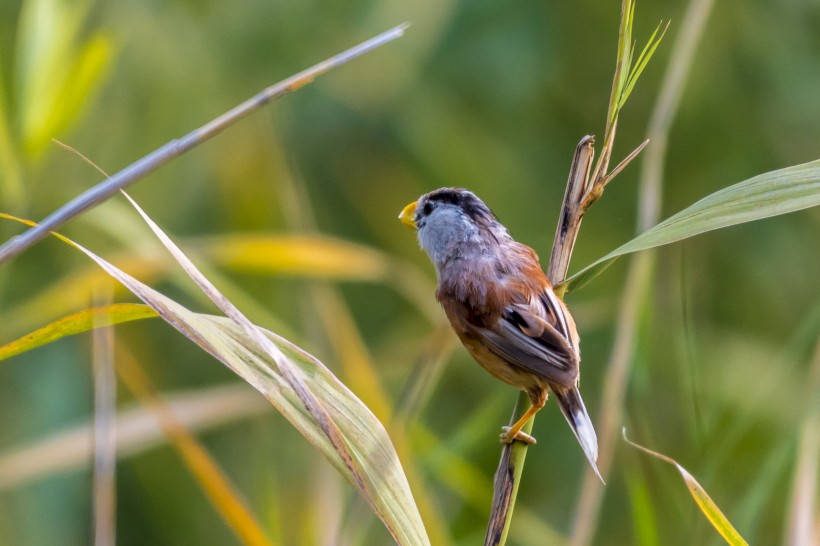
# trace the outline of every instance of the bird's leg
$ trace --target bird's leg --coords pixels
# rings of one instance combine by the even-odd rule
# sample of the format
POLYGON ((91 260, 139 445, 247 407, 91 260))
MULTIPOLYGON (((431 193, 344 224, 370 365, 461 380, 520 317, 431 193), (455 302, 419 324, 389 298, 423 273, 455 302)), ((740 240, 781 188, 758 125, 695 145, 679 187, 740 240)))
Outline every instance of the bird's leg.
POLYGON ((548 391, 544 390, 537 398, 533 399, 530 407, 514 425, 502 427, 502 433, 500 437, 500 442, 506 444, 512 443, 515 439, 530 444, 535 444, 536 440, 533 436, 521 431, 525 424, 539 411, 543 408, 546 403, 548 391))

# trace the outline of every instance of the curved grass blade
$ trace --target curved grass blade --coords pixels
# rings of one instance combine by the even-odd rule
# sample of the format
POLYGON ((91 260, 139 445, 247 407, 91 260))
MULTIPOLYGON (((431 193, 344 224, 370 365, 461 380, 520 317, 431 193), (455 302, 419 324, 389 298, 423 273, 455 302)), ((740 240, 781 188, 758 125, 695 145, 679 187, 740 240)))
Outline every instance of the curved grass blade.
POLYGON ((137 207, 149 225, 193 280, 230 318, 218 317, 195 313, 137 280, 87 249, 60 235, 52 232, 58 238, 80 250, 152 308, 166 321, 257 389, 361 492, 399 545, 430 545, 429 541, 396 452, 384 428, 367 407, 316 358, 279 336, 252 324, 216 290, 158 227, 137 207))
POLYGON ((664 245, 718 229, 813 207, 820 205, 820 159, 811 162, 765 173, 723 189, 704 198, 645 232, 570 277, 561 285, 567 292, 580 288, 604 270, 619 256, 664 245))
POLYGON ((626 428, 622 431, 624 440, 634 447, 674 466, 680 474, 693 498, 702 512, 727 543, 733 546, 748 546, 748 544, 733 526, 715 503, 693 476, 683 467, 671 458, 630 441, 626 436, 626 428))
POLYGON ((114 304, 91 308, 63 317, 24 336, 0 347, 0 361, 41 346, 67 336, 78 334, 103 326, 108 326, 141 319, 156 317, 157 313, 147 305, 139 304, 123 303, 125 304, 114 304))
POLYGON ((265 331, 253 324, 202 275, 188 258, 136 203, 132 198, 123 192, 125 196, 186 273, 202 291, 239 329, 242 335, 243 347, 256 348, 260 356, 273 360, 286 384, 296 396, 304 411, 333 450, 336 459, 342 463, 340 470, 361 491, 373 510, 381 519, 398 544, 430 544, 397 455, 383 426, 367 407, 339 381, 338 385, 350 396, 345 409, 357 416, 369 419, 370 423, 356 422, 352 429, 341 430, 350 415, 336 412, 339 399, 325 400, 310 388, 307 379, 279 346, 265 335, 265 331), (395 492, 406 493, 406 498, 395 498, 395 492), (389 502, 383 502, 385 493, 389 493, 389 502), (357 447, 366 447, 364 451, 356 453, 357 447), (384 476, 396 470, 386 481, 384 476), (361 424, 370 425, 362 432, 361 424), (356 445, 360 439, 364 441, 362 446, 356 445))

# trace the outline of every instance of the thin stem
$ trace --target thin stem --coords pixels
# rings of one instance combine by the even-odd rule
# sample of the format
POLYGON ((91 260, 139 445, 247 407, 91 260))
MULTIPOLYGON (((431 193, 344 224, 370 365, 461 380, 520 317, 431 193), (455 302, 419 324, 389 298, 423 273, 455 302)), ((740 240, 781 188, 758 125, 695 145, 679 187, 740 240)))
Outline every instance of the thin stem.
POLYGON ((650 140, 646 139, 614 168, 604 179, 604 186, 607 184, 630 164, 650 142, 650 140))
MULTIPOLYGON (((503 445, 501 458, 494 479, 494 490, 492 508, 485 539, 484 546, 497 546, 505 544, 509 532, 513 511, 527 452, 528 444, 521 442, 516 441, 503 445)), ((518 397, 511 419, 510 424, 514 424, 528 408, 531 401, 526 393, 522 392, 518 397)), ((521 430, 527 434, 531 433, 534 419, 530 420, 521 430)))
MULTIPOLYGON (((114 351, 113 328, 98 326, 93 330, 94 418, 94 546, 114 546, 116 533, 116 380, 114 365, 114 351)), ((106 294, 105 300, 110 299, 110 294, 106 294)), ((99 323, 99 318, 95 316, 95 323, 99 323)))
POLYGON ((0 246, 0 264, 6 262, 45 237, 65 222, 108 199, 116 193, 184 153, 215 136, 225 129, 271 101, 287 93, 301 88, 332 69, 402 36, 408 25, 405 23, 321 62, 295 75, 269 87, 225 113, 179 139, 173 140, 152 152, 68 202, 37 225, 0 246))
MULTIPOLYGON (((564 279, 579 230, 584 210, 581 205, 588 194, 590 185, 589 176, 594 153, 594 136, 585 136, 576 147, 571 165, 563 203, 553 243, 550 261, 547 270, 548 279, 555 285, 564 279)), ((510 525, 521 474, 529 445, 522 442, 515 441, 503 446, 501 457, 495 476, 492 508, 485 538, 485 546, 495 546, 505 544, 510 525)), ((516 422, 529 406, 530 402, 528 394, 522 391, 518 397, 510 425, 516 422)), ((531 432, 534 419, 530 419, 523 430, 527 435, 531 432)))
POLYGON ((783 544, 794 546, 806 544, 817 544, 820 532, 816 527, 818 476, 817 462, 820 457, 820 437, 817 433, 820 428, 820 398, 816 397, 820 389, 820 341, 816 344, 809 375, 805 397, 812 402, 803 420, 798 440, 798 446, 789 505, 787 513, 783 544))

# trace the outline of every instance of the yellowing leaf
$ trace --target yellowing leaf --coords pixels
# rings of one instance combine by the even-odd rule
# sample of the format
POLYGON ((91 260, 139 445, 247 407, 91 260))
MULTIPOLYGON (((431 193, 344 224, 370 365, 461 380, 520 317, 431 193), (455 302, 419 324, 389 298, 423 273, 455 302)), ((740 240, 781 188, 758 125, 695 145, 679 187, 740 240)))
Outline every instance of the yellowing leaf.
POLYGON ((88 331, 97 327, 112 325, 140 319, 156 317, 157 313, 147 305, 126 303, 108 305, 84 310, 62 318, 38 329, 18 339, 0 347, 0 360, 25 352, 64 337, 88 331))
POLYGON ((327 279, 373 281, 385 279, 391 265, 386 255, 370 248, 332 237, 313 235, 281 235, 245 233, 206 237, 195 241, 193 246, 197 253, 213 263, 226 266, 236 271, 271 273, 327 279))
POLYGON ((230 270, 255 274, 284 275, 340 281, 379 282, 393 288, 434 323, 440 320, 441 312, 431 295, 435 288, 425 275, 409 264, 401 263, 391 256, 377 249, 326 235, 305 234, 233 233, 198 238, 191 241, 191 248, 196 254, 230 270))
POLYGON ((625 441, 634 447, 672 465, 678 470, 694 500, 702 512, 727 543, 733 546, 748 546, 748 544, 737 531, 703 488, 687 470, 671 458, 630 441, 627 437, 624 428, 623 433, 625 441))

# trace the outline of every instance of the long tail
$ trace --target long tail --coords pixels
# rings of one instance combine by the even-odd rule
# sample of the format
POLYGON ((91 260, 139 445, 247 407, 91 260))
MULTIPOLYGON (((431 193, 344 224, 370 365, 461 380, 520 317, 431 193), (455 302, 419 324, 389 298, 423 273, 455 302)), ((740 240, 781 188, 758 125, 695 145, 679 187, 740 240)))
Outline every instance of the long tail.
POLYGON ((566 390, 562 389, 554 389, 553 393, 563 414, 573 431, 596 475, 604 482, 596 463, 598 455, 597 437, 594 428, 577 387, 566 390))

